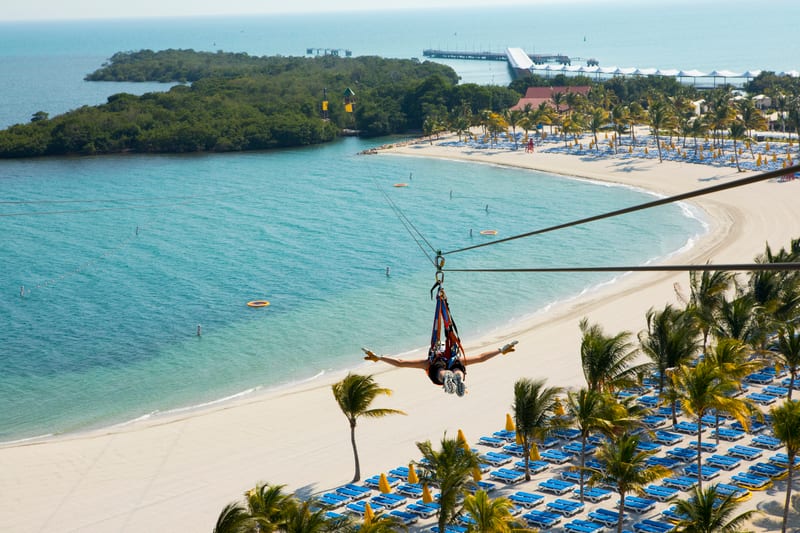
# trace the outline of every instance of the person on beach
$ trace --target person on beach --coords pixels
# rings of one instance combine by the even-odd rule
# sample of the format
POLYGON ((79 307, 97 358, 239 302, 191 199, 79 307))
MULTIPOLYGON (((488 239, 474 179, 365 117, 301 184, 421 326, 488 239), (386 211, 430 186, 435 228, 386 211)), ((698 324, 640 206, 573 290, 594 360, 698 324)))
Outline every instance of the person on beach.
POLYGON ((459 396, 463 396, 466 392, 465 377, 467 365, 482 363, 498 355, 513 352, 518 341, 514 340, 500 348, 484 352, 472 357, 448 357, 444 346, 440 344, 429 357, 423 359, 405 360, 376 354, 367 348, 361 348, 366 355, 363 359, 375 362, 383 362, 395 367, 423 369, 434 384, 443 386, 444 391, 449 394, 455 393, 459 396))

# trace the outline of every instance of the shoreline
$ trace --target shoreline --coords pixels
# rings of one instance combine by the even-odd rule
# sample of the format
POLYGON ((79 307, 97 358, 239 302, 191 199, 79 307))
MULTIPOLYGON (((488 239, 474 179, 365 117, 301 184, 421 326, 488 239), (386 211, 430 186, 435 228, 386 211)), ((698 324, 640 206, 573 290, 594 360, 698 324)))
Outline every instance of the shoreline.
MULTIPOLYGON (((57 524, 61 529, 83 531, 137 531, 166 528, 177 530, 211 529, 221 508, 259 481, 287 485, 287 489, 309 495, 346 483, 352 476, 352 458, 346 421, 331 397, 329 386, 344 375, 342 371, 327 373, 319 379, 256 394, 180 414, 125 423, 124 427, 100 429, 14 445, 0 445, 0 464, 6 473, 0 483, 9 500, 0 515, 0 530, 39 531, 57 524), (45 514, 34 495, 44 483, 57 504, 45 514)), ((501 427, 513 399, 512 384, 520 377, 548 377, 548 385, 579 386, 583 380, 577 356, 580 338, 577 323, 584 315, 610 333, 642 330, 645 310, 676 301, 675 283, 687 287, 688 274, 647 272, 615 276, 615 281, 498 328, 464 347, 470 353, 518 337, 518 352, 472 369, 468 378, 469 394, 463 398, 446 397, 419 373, 364 362, 353 371, 374 374, 379 384, 396 392, 377 406, 403 409, 408 416, 360 421, 356 433, 364 477, 402 465, 419 455, 414 442, 439 439, 462 428, 470 442, 501 427)), ((793 236, 794 206, 786 191, 793 185, 765 182, 690 201, 708 215, 709 228, 690 249, 665 259, 665 263, 749 261, 769 243, 774 248, 785 247, 793 236)), ((482 150, 477 154, 467 148, 412 145, 386 150, 385 155, 437 157, 510 166, 636 187, 667 195, 703 187, 703 181, 745 176, 730 169, 673 162, 590 160, 570 155, 482 150)))

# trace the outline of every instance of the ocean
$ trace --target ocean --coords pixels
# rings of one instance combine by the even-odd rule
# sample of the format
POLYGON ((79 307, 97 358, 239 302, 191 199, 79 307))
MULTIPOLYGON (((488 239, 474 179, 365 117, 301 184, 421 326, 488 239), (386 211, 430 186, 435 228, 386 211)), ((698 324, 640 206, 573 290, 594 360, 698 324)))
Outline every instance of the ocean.
MULTIPOLYGON (((433 282, 432 250, 452 250, 491 239, 478 233, 493 228, 502 237, 649 200, 652 196, 640 191, 501 167, 395 156, 361 156, 359 151, 385 141, 348 138, 323 146, 261 153, 175 156, 123 156, 0 161, 0 406, 0 442, 112 425, 309 380, 360 364, 360 346, 399 355, 426 345, 434 309, 428 292, 433 282), (419 247, 384 198, 386 194, 426 239, 419 247), (248 300, 269 299, 269 308, 249 308, 248 300), (391 187, 402 180, 408 188, 391 187)), ((501 49, 508 46, 600 59, 601 64, 709 69, 792 69, 790 17, 770 17, 773 31, 753 32, 752 6, 741 2, 676 2, 658 9, 627 1, 528 8, 300 16, 26 23, 0 23, 0 126, 27 121, 36 110, 54 114, 102 102, 114 92, 144 92, 169 88, 159 84, 88 83, 81 80, 117 50, 185 48, 302 56, 309 47, 350 49, 354 55, 421 57, 422 48, 501 49)), ((670 206, 559 232, 448 256, 448 267, 479 268, 645 263, 690 245, 704 229, 700 216, 685 206, 670 206)), ((613 280, 610 275, 451 273, 444 279, 453 313, 466 342, 613 280)), ((504 64, 454 62, 464 82, 507 83, 510 76, 504 64)), ((798 14, 796 5, 777 1, 773 9, 798 14)))

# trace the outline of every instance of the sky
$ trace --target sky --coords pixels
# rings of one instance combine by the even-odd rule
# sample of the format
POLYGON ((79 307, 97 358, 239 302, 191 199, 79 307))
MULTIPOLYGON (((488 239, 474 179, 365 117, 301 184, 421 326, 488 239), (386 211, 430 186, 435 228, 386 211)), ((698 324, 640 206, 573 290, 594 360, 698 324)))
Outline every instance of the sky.
POLYGON ((381 9, 459 8, 478 6, 486 6, 488 1, 496 5, 517 5, 537 3, 549 3, 558 0, 397 0, 391 2, 371 0, 132 0, 12 0, 5 3, 0 12, 0 21, 31 20, 47 20, 160 17, 290 13, 363 10, 373 11, 381 9))

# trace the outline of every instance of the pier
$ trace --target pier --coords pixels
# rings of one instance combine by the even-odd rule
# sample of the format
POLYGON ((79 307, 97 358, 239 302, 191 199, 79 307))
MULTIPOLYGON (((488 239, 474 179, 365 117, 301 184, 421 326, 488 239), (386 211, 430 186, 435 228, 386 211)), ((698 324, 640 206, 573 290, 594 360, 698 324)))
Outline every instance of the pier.
MULTIPOLYGON (((431 58, 446 59, 477 60, 502 61, 509 61, 508 52, 494 52, 484 51, 480 52, 470 51, 453 51, 433 49, 425 49, 422 56, 431 58)), ((566 55, 560 54, 533 54, 525 52, 517 48, 512 50, 518 50, 529 58, 533 64, 552 64, 571 65, 572 59, 566 55)))

